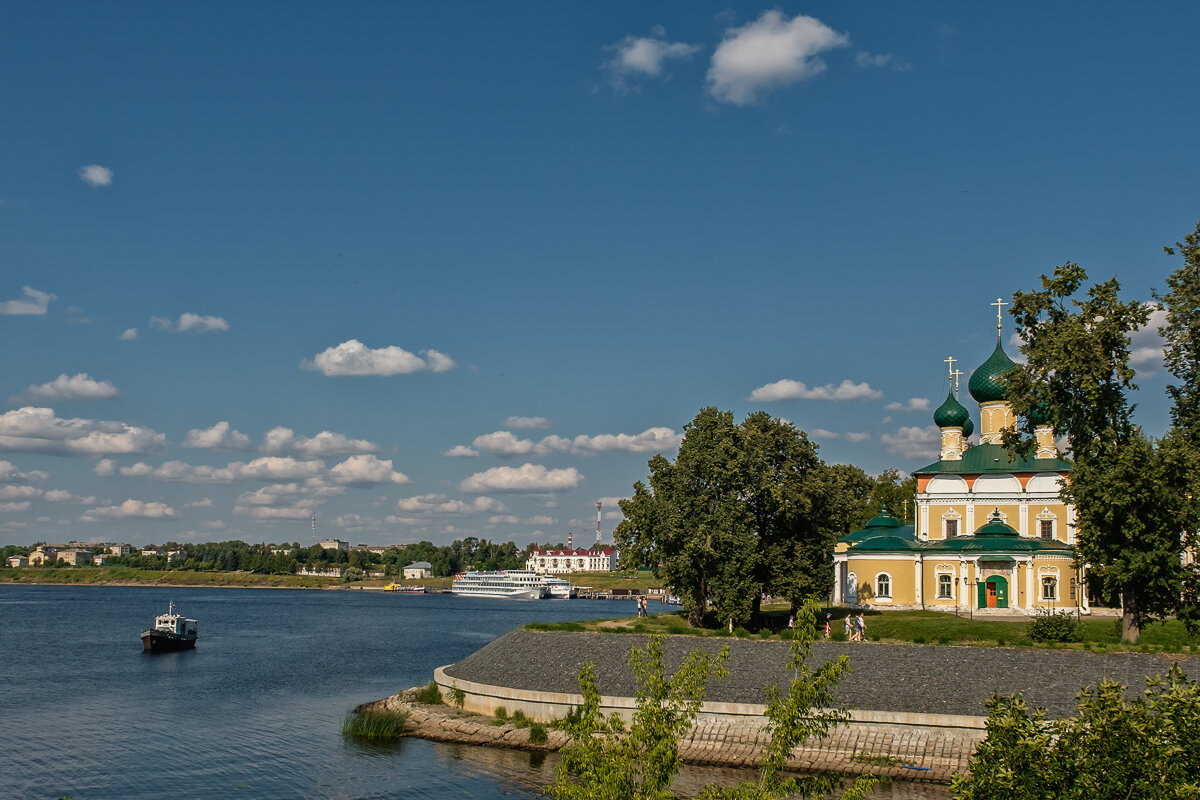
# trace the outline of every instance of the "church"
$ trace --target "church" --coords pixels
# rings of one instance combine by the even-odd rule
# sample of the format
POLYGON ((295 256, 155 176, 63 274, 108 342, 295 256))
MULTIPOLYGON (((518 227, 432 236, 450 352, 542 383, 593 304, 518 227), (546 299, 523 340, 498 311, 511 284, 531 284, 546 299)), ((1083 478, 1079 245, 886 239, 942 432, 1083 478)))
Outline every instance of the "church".
POLYGON ((949 358, 948 394, 933 416, 940 433, 940 460, 914 471, 917 483, 914 524, 907 526, 884 509, 863 528, 840 539, 836 547, 834 603, 856 607, 939 610, 958 613, 1005 609, 1005 613, 1037 614, 1040 610, 1089 612, 1084 584, 1086 570, 1075 566, 1074 507, 1059 498, 1060 485, 1069 480, 1070 463, 1059 458, 1053 428, 1035 417, 1036 447, 1032 457, 1013 457, 1000 442, 1003 432, 1017 422, 1005 395, 1002 376, 1016 365, 1005 352, 1001 341, 1001 302, 997 300, 997 341, 993 353, 969 376, 968 392, 978 404, 980 425, 977 442, 971 414, 955 395, 962 372, 954 369, 955 358, 949 358))

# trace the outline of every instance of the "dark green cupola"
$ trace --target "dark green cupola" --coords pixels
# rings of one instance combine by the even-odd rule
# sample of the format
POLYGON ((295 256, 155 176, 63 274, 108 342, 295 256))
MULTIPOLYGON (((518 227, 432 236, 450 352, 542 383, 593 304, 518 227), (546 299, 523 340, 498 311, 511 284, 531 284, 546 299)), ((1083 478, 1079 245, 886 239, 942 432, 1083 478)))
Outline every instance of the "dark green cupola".
POLYGON ((1005 388, 1003 380, 1005 374, 1018 366, 1004 352, 1001 342, 998 340, 994 352, 982 365, 973 372, 969 380, 968 388, 971 395, 979 404, 1006 400, 1005 388))
POLYGON ((953 396, 953 392, 948 390, 947 399, 934 411, 934 421, 938 428, 961 428, 970 423, 969 411, 953 396))

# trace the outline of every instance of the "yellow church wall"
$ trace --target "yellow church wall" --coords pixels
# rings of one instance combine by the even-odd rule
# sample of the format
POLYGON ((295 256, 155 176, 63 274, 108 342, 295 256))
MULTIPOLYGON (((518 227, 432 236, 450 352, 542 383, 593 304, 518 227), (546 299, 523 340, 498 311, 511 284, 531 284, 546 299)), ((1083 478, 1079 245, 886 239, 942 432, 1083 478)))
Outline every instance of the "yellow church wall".
MULTIPOLYGON (((1026 509, 1024 530, 1033 538, 1040 538, 1041 525, 1042 519, 1050 519, 1053 523, 1053 539, 1065 543, 1069 541, 1068 516, 1067 505, 1061 502, 1041 503, 1031 502, 1026 509)), ((1020 530, 1022 526, 1014 525, 1020 530)))
POLYGON ((855 574, 855 581, 858 591, 858 603, 876 606, 910 606, 916 603, 915 561, 912 557, 898 556, 880 556, 876 557, 851 557, 848 562, 848 571, 855 574), (879 575, 887 575, 890 594, 883 596, 877 593, 879 575))
MULTIPOLYGON (((958 536, 965 535, 974 531, 968 530, 967 502, 945 505, 929 505, 928 524, 928 529, 920 531, 917 534, 932 540, 940 540, 945 539, 946 526, 945 521, 949 515, 954 515, 958 522, 958 536)), ((921 520, 924 516, 918 512, 917 519, 921 520)))

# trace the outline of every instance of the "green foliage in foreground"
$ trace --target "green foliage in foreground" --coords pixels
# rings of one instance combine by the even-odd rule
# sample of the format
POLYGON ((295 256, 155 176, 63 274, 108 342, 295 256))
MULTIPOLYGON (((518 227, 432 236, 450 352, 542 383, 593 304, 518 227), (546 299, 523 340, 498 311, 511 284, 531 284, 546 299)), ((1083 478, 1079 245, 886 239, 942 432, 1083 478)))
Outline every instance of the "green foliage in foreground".
POLYGON ((435 681, 430 681, 426 686, 415 691, 415 699, 420 703, 430 705, 441 705, 445 703, 445 699, 439 687, 435 681))
MULTIPOLYGON (((562 750, 556 783, 546 791, 559 800, 662 800, 673 797, 669 787, 681 765, 679 742, 692 725, 703 702, 708 679, 726 677, 727 646, 716 656, 697 650, 690 653, 673 676, 664 676, 663 636, 652 636, 644 649, 631 649, 629 663, 638 684, 637 703, 629 729, 616 714, 606 718, 600 713, 600 693, 595 681, 594 664, 586 663, 578 676, 584 704, 562 724, 572 738, 572 744, 562 750)), ((804 663, 811 650, 818 604, 810 599, 801 609, 789 667, 795 676, 785 696, 776 686, 767 689, 767 719, 772 741, 765 752, 758 779, 732 787, 707 786, 700 796, 705 800, 771 800, 788 797, 823 799, 839 784, 837 775, 787 776, 783 772, 795 748, 814 736, 823 736, 847 717, 845 711, 833 708, 833 688, 850 667, 845 655, 812 670, 804 663)), ((875 783, 873 778, 859 778, 841 800, 860 800, 875 783)))
POLYGON ((342 728, 342 736, 349 738, 376 741, 385 741, 398 739, 408 735, 408 714, 404 712, 365 712, 356 710, 347 715, 342 728))
POLYGON ((1035 642, 1077 642, 1081 640, 1081 625, 1073 615, 1043 610, 1029 623, 1029 638, 1035 642))
POLYGON ((1106 680, 1079 693, 1079 717, 1047 722, 1040 711, 1031 713, 1019 695, 989 700, 988 734, 972 756, 969 776, 955 776, 950 787, 956 800, 1111 800, 1179 800, 1200 798, 1200 684, 1189 681, 1176 664, 1166 676, 1150 677, 1145 695, 1129 702, 1123 686, 1106 680))

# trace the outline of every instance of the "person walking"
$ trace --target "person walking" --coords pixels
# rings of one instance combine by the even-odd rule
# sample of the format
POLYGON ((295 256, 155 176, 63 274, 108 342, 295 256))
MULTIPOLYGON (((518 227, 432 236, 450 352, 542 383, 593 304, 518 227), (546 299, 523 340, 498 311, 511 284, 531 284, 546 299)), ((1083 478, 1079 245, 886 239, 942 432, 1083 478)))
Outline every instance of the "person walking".
POLYGON ((856 641, 864 641, 865 629, 865 621, 861 610, 855 618, 854 624, 856 631, 856 641))
POLYGON ((848 641, 854 641, 853 633, 854 631, 854 625, 852 616, 849 612, 845 618, 844 624, 845 634, 848 641))
POLYGON ((824 626, 824 638, 827 640, 831 638, 831 613, 827 613, 826 616, 824 626))

